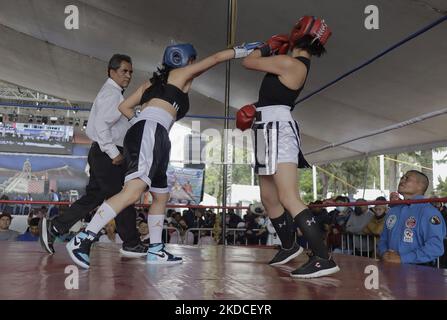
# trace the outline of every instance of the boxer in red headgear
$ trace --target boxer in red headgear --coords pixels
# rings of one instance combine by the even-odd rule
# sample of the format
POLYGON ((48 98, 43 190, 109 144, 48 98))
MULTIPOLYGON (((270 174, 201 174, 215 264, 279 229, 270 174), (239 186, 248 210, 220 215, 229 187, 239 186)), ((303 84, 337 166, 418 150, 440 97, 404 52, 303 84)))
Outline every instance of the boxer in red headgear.
MULTIPOLYGON (((290 34, 289 39, 290 48, 293 49, 297 42, 307 36, 311 39, 311 44, 315 43, 315 49, 321 48, 324 49, 324 46, 327 42, 332 33, 325 21, 319 18, 316 18, 312 16, 304 16, 298 21, 292 30, 290 34)), ((321 54, 314 54, 319 56, 325 51, 320 49, 321 54)))
MULTIPOLYGON (((325 45, 332 33, 324 20, 306 15, 296 23, 289 35, 274 35, 266 43, 243 60, 243 65, 248 69, 266 72, 259 91, 259 97, 255 105, 255 121, 252 127, 255 138, 255 169, 259 177, 262 202, 281 241, 282 247, 268 264, 277 265, 286 263, 300 254, 303 250, 295 241, 294 235, 297 226, 303 234, 314 254, 307 263, 292 272, 290 276, 300 278, 311 278, 329 275, 339 271, 337 264, 332 260, 324 243, 320 228, 313 215, 300 198, 297 182, 297 167, 301 168, 310 167, 300 149, 300 136, 298 123, 293 119, 291 112, 294 108, 296 100, 304 86, 310 66, 311 56, 321 56, 325 51, 325 45)), ((246 110, 243 114, 252 114, 246 110)))

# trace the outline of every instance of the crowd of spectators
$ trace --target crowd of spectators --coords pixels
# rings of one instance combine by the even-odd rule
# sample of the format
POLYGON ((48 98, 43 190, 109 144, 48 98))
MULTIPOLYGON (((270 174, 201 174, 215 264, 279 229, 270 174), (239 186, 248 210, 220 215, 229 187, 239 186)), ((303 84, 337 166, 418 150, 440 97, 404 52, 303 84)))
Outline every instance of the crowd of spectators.
MULTIPOLYGON (((216 244, 239 245, 259 245, 280 246, 281 242, 277 236, 265 210, 261 204, 252 204, 244 213, 238 212, 232 209, 228 209, 224 222, 222 213, 214 210, 201 208, 180 210, 171 209, 167 210, 163 240, 167 243, 193 245, 216 244), (221 233, 223 222, 227 233, 223 237, 221 233)), ((331 252, 350 254, 372 257, 377 257, 378 243, 386 225, 390 206, 383 204, 371 206, 356 203, 364 202, 364 199, 351 199, 346 196, 340 195, 331 199, 313 201, 310 206, 316 221, 320 227, 322 236, 331 252), (330 202, 336 204, 331 211, 322 206, 330 202)), ((0 216, 0 241, 39 241, 39 232, 38 225, 42 216, 52 217, 59 214, 63 214, 63 208, 56 205, 50 207, 42 206, 38 208, 26 207, 28 225, 26 231, 21 234, 10 227, 13 216, 3 204, 0 216)), ((149 229, 147 224, 148 208, 142 208, 137 211, 137 227, 142 242, 149 243, 149 229)), ((115 221, 111 221, 103 230, 97 240, 106 243, 123 243, 116 231, 115 221)), ((430 204, 443 219, 444 229, 447 222, 447 207, 441 202, 434 202, 430 204)), ((305 248, 306 243, 298 228, 297 233, 297 242, 305 248)), ((447 266, 447 254, 439 257, 441 266, 447 266)), ((72 234, 57 240, 60 242, 69 241, 76 230, 72 234)), ((53 190, 50 195, 54 201, 58 201, 57 195, 53 190)), ((386 201, 386 197, 377 197, 375 201, 386 201)), ((396 194, 392 194, 389 199, 393 200, 398 199, 396 194)), ((432 224, 437 225, 439 220, 432 218, 432 224)), ((32 200, 31 195, 25 195, 23 199, 32 200)), ((19 210, 23 215, 24 206, 19 210)), ((0 199, 8 199, 5 195, 0 199)))

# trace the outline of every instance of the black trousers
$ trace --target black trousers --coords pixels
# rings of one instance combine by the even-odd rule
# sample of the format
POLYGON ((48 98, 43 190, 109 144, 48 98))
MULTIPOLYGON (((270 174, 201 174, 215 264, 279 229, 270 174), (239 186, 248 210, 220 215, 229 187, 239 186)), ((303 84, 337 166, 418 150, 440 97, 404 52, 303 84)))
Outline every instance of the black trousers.
MULTIPOLYGON (((88 185, 86 187, 86 194, 71 205, 69 209, 52 220, 55 227, 62 234, 67 233, 72 226, 78 221, 86 217, 90 212, 103 203, 103 201, 119 193, 122 189, 127 168, 125 164, 118 166, 112 164, 112 161, 108 155, 101 151, 97 143, 93 143, 88 154, 88 161, 90 168, 90 177, 88 185)), ((123 246, 134 246, 139 243, 139 236, 136 225, 136 211, 133 205, 123 210, 115 219, 118 233, 123 242, 123 246)), ((122 153, 122 148, 119 148, 122 153)))

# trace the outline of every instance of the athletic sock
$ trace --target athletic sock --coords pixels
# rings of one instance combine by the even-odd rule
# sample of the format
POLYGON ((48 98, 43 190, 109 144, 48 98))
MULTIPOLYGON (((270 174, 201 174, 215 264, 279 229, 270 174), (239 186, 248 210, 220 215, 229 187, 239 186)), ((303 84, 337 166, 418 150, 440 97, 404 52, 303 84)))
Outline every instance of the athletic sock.
POLYGON ((165 215, 153 215, 149 214, 148 217, 148 222, 150 241, 151 244, 162 243, 162 236, 163 226, 165 215))
POLYGON ((325 259, 329 258, 328 250, 324 242, 321 229, 317 223, 315 218, 313 214, 309 209, 305 209, 295 216, 294 220, 296 224, 306 239, 311 249, 315 255, 321 258, 325 259))
POLYGON ((116 217, 117 213, 115 212, 111 206, 109 206, 106 202, 102 202, 104 203, 99 207, 88 226, 87 225, 86 231, 89 231, 95 233, 93 234, 98 234, 100 230, 104 228, 106 224, 116 217))
POLYGON ((291 216, 288 212, 284 212, 282 215, 276 218, 270 218, 271 221, 279 238, 280 238, 283 249, 288 249, 292 248, 295 240, 295 233, 294 222, 291 216))

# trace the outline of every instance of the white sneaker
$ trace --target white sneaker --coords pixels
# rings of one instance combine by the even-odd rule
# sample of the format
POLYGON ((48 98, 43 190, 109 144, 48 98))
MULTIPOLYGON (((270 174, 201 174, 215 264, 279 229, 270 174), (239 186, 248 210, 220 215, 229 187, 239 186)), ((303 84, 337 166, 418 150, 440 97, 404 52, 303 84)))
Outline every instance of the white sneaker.
POLYGON ((165 247, 163 243, 159 243, 157 244, 153 244, 149 245, 149 249, 148 249, 146 262, 149 264, 178 264, 183 262, 183 259, 181 257, 177 257, 171 254, 165 250, 165 247))

